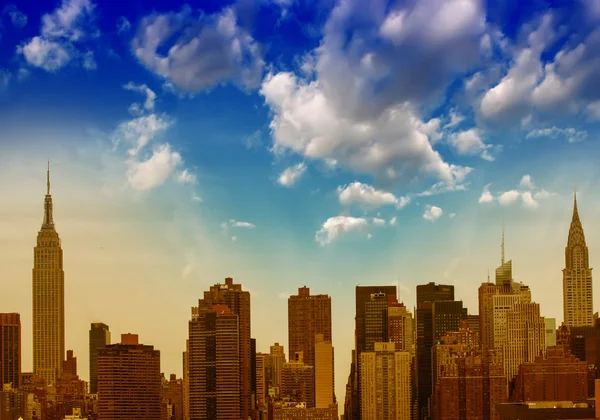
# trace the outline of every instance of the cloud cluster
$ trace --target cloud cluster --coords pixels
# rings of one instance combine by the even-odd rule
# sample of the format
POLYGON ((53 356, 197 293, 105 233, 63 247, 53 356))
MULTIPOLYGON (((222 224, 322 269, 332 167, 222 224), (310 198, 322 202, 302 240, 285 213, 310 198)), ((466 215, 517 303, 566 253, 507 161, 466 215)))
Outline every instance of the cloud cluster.
POLYGON ((316 232, 315 237, 316 242, 323 246, 328 245, 341 236, 350 232, 363 230, 369 225, 368 220, 364 218, 345 216, 334 216, 336 217, 331 217, 325 221, 319 231, 316 232))
POLYGON ((28 21, 28 17, 23 13, 13 4, 7 4, 2 11, 2 15, 7 15, 10 19, 12 25, 17 28, 22 28, 26 25, 28 21))
MULTIPOLYGON (((224 235, 228 236, 230 229, 253 229, 257 226, 249 222, 242 221, 238 221, 234 219, 230 219, 230 220, 222 223, 221 228, 224 235)), ((237 242, 238 238, 238 235, 234 235, 230 237, 232 242, 237 242)))
POLYGON ((440 207, 432 205, 427 205, 422 217, 426 220, 431 222, 435 222, 436 221, 443 215, 443 211, 440 207))
POLYGON ((528 173, 522 176, 518 189, 512 189, 507 191, 499 192, 494 196, 490 191, 491 184, 487 184, 484 188, 482 193, 478 201, 481 204, 487 204, 492 203, 495 201, 504 206, 508 206, 521 201, 524 207, 532 209, 539 207, 539 202, 554 195, 542 188, 538 189, 533 182, 531 177, 528 173))
POLYGON ((245 88, 254 88, 258 86, 262 77, 264 64, 260 46, 248 32, 238 24, 236 10, 232 7, 227 7, 218 14, 196 18, 188 7, 177 13, 153 14, 142 19, 132 43, 132 51, 143 65, 171 82, 183 92, 198 92, 226 81, 232 81, 245 88), (168 51, 164 55, 161 51, 168 51))
POLYGON ((79 58, 83 67, 90 70, 96 68, 93 52, 79 49, 85 40, 93 35, 90 30, 93 26, 94 11, 95 5, 89 0, 62 0, 61 5, 51 13, 42 16, 40 35, 34 37, 27 42, 17 47, 17 53, 21 54, 30 65, 41 68, 50 72, 54 72, 65 66, 75 58, 79 58))
POLYGON ((588 136, 587 131, 580 130, 570 127, 563 129, 553 126, 554 127, 539 129, 535 129, 529 132, 526 136, 527 139, 538 138, 554 138, 554 139, 562 137, 562 138, 566 138, 569 143, 574 143, 579 142, 585 140, 588 136))
POLYGON ((156 93, 152 90, 145 84, 137 85, 133 82, 129 82, 122 87, 126 90, 137 92, 145 95, 145 101, 143 105, 138 103, 134 103, 130 106, 129 110, 132 115, 137 116, 143 114, 144 110, 148 112, 153 112, 154 110, 156 95, 156 93))
POLYGON ((393 194, 385 191, 375 189, 375 188, 367 184, 356 181, 348 185, 338 187, 337 191, 340 203, 346 206, 357 204, 370 209, 376 209, 383 206, 392 205, 399 209, 404 207, 411 202, 410 197, 397 197, 393 194))

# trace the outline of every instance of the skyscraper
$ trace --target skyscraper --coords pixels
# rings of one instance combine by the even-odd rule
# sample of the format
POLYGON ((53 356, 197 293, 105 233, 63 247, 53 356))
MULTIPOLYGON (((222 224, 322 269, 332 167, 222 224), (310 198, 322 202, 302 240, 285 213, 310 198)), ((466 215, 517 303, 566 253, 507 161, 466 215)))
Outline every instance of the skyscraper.
POLYGON ((331 342, 324 339, 323 334, 317 334, 315 338, 315 408, 328 408, 333 404, 335 399, 334 394, 334 350, 331 342))
POLYGON ((0 387, 5 384, 12 384, 12 388, 20 388, 21 384, 21 333, 20 314, 16 313, 0 313, 0 387))
POLYGON ((307 408, 315 408, 315 397, 314 366, 304 363, 303 358, 303 353, 300 351, 294 354, 290 361, 284 364, 282 371, 282 379, 281 396, 288 398, 292 401, 305 403, 307 408))
POLYGON ((394 343, 375 343, 373 351, 368 351, 361 354, 360 372, 361 380, 361 420, 410 420, 411 393, 410 366, 410 353, 402 351, 397 351, 394 343))
POLYGON ((365 315, 366 308, 365 304, 370 300, 372 294, 382 293, 388 296, 392 296, 396 299, 397 293, 396 286, 356 286, 355 305, 356 305, 355 320, 356 348, 356 356, 357 360, 360 359, 360 353, 366 350, 365 315))
POLYGON ((331 298, 327 295, 310 295, 310 289, 306 287, 298 288, 298 295, 293 295, 288 298, 288 348, 290 360, 297 351, 302 351, 304 355, 304 362, 309 365, 314 366, 314 356, 315 334, 322 334, 327 341, 331 341, 332 337, 331 314, 331 298))
MULTIPOLYGON (((417 350, 416 354, 417 364, 417 387, 418 409, 420 413, 426 412, 428 407, 428 401, 432 393, 432 373, 431 350, 435 342, 433 308, 434 302, 443 301, 454 301, 454 286, 450 285, 439 285, 432 282, 425 285, 417 285, 417 307, 416 312, 417 334, 417 350)), ((443 329, 439 328, 438 334, 443 329)))
POLYGON ((98 388, 97 381, 97 353, 99 349, 103 348, 111 343, 109 327, 105 324, 101 323, 92 323, 89 332, 89 358, 90 380, 90 393, 94 394, 97 393, 98 388))
POLYGON ((160 352, 151 346, 139 344, 137 334, 122 334, 120 343, 107 346, 98 350, 98 420, 128 419, 145 420, 159 420, 161 416, 161 389, 160 352))
POLYGON ((279 343, 275 343, 274 345, 270 346, 270 353, 272 365, 272 383, 274 387, 280 387, 282 379, 282 372, 283 366, 286 362, 285 352, 283 346, 279 345, 279 343))
POLYGON ((564 320, 565 325, 569 327, 590 326, 594 326, 593 309, 592 276, 592 270, 589 266, 589 256, 582 224, 579 217, 577 205, 576 193, 575 193, 572 219, 569 231, 567 245, 565 249, 565 269, 563 269, 563 298, 564 320))
POLYGON ((384 293, 373 293, 369 300, 365 302, 365 351, 374 351, 374 343, 379 342, 384 342, 388 341, 388 333, 387 329, 388 325, 388 296, 384 293))
POLYGON ((65 353, 64 285, 63 256, 60 238, 56 231, 53 219, 53 210, 52 197, 50 193, 50 169, 48 163, 47 182, 47 193, 45 197, 43 222, 37 237, 37 243, 34 249, 34 266, 32 272, 33 298, 33 366, 35 374, 43 378, 49 383, 54 383, 60 376, 65 353))
POLYGON ((190 416, 191 420, 200 420, 217 418, 221 420, 231 420, 248 419, 252 405, 252 364, 250 322, 250 293, 242 290, 241 284, 234 284, 232 278, 225 278, 225 284, 216 284, 204 293, 204 298, 199 300, 198 307, 192 308, 192 319, 189 323, 189 350, 188 359, 190 416))

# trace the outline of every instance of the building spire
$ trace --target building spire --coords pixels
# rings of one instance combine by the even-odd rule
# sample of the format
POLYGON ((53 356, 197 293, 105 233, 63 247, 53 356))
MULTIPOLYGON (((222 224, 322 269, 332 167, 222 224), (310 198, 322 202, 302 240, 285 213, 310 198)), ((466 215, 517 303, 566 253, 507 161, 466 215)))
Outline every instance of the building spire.
POLYGON ((44 217, 42 226, 42 230, 55 230, 53 219, 52 204, 52 198, 50 194, 50 163, 48 160, 47 177, 47 193, 45 197, 44 204, 44 217))
POLYGON ((47 195, 50 195, 50 161, 48 160, 47 178, 47 195))
POLYGON ((501 264, 502 266, 505 262, 505 236, 504 221, 503 212, 502 215, 502 232, 501 251, 501 264))

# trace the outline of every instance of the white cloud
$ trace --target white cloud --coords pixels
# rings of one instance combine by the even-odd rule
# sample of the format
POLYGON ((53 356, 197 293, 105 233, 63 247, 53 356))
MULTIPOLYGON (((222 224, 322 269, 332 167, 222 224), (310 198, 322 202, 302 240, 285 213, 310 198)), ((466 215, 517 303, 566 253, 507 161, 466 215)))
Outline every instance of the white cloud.
POLYGON ((21 47, 18 47, 17 52, 23 54, 29 64, 43 69, 50 72, 53 72, 61 68, 71 60, 71 56, 67 50, 62 44, 48 40, 38 36, 36 36, 29 41, 28 43, 21 47))
POLYGON ((555 193, 551 193, 547 191, 544 189, 534 193, 533 198, 537 200, 542 200, 550 197, 554 195, 555 195, 555 193))
POLYGON ((500 194, 498 197, 498 201, 503 205, 509 205, 513 203, 521 197, 521 193, 519 191, 515 190, 510 190, 500 194))
POLYGON ((195 184, 197 180, 196 175, 188 171, 188 169, 184 169, 184 170, 179 172, 176 177, 177 182, 184 184, 195 184))
MULTIPOLYGON (((461 155, 473 154, 481 152, 485 152, 488 147, 484 143, 481 138, 480 131, 476 128, 470 128, 472 129, 451 134, 448 138, 449 144, 461 155)), ((489 161, 489 154, 485 156, 489 161)))
POLYGON ((523 202, 526 207, 535 208, 539 207, 539 203, 533 198, 531 191, 526 191, 521 193, 521 198, 523 202))
POLYGON ((117 144, 123 140, 133 145, 129 152, 131 156, 135 155, 141 150, 154 138, 169 127, 170 121, 164 116, 158 116, 155 114, 149 114, 151 115, 139 117, 123 123, 119 125, 113 136, 113 141, 117 144))
POLYGON ((524 188, 531 190, 535 189, 535 187, 531 179, 531 176, 528 174, 526 174, 521 178, 520 185, 523 189, 524 188))
POLYGON ((261 56, 261 48, 249 33, 238 25, 236 13, 232 7, 228 7, 219 13, 198 19, 191 15, 191 8, 185 8, 179 13, 153 14, 142 19, 132 45, 133 52, 146 67, 170 81, 181 90, 187 92, 198 92, 226 81, 231 80, 246 88, 254 88, 259 85, 263 72, 264 63, 261 56), (167 51, 166 55, 159 54, 159 49, 167 51))
POLYGON ((378 226, 385 226, 386 222, 384 219, 378 218, 373 218, 372 221, 373 225, 378 226))
POLYGON ((367 234, 367 238, 368 240, 372 239, 373 235, 370 233, 367 234))
POLYGON ((238 237, 236 236, 232 236, 231 239, 232 242, 237 242, 238 237))
POLYGON ((97 69, 97 64, 94 57, 94 53, 92 51, 88 51, 82 55, 82 66, 87 70, 93 70, 97 69))
POLYGON ((448 217, 452 219, 456 216, 456 213, 450 213, 448 217))
POLYGON ((389 224, 393 226, 396 225, 397 221, 397 218, 394 216, 389 222, 389 224))
POLYGON ((419 174, 435 177, 449 184, 453 184, 461 180, 466 168, 446 163, 432 147, 427 136, 424 132, 424 123, 417 118, 410 105, 404 104, 392 107, 373 120, 355 120, 344 117, 341 112, 328 98, 318 82, 307 83, 296 78, 293 74, 285 72, 266 76, 260 91, 275 115, 270 125, 274 142, 273 149, 276 153, 289 150, 308 158, 324 160, 333 159, 355 171, 393 179, 406 178, 419 174))
POLYGON ((489 188, 491 184, 485 185, 483 191, 479 199, 479 203, 489 203, 493 202, 494 199, 489 189, 489 188))
POLYGON ((124 84, 123 89, 127 90, 141 93, 145 95, 146 99, 144 103, 144 108, 151 113, 154 109, 156 96, 155 92, 150 89, 146 84, 137 85, 130 81, 125 86, 124 84))
POLYGON ((176 151, 172 151, 170 145, 167 143, 155 147, 150 158, 144 161, 139 161, 133 158, 128 161, 127 181, 132 188, 136 190, 143 191, 149 190, 162 185, 182 162, 181 156, 176 151))
POLYGON ((285 187, 289 187, 293 186, 297 182, 298 182, 306 170, 306 166, 304 162, 298 164, 290 167, 284 170, 278 177, 277 182, 281 185, 285 187))
POLYGON ((116 26, 117 26, 117 33, 120 34, 127 32, 131 29, 131 24, 128 19, 122 16, 118 18, 116 26))
POLYGON ((88 69, 95 69, 96 65, 91 51, 79 52, 75 45, 85 40, 87 34, 93 30, 94 26, 93 21, 95 5, 89 0, 63 0, 60 6, 51 13, 43 15, 41 19, 41 34, 32 38, 27 42, 17 47, 17 53, 22 54, 30 65, 52 72, 56 71, 66 65, 76 56, 81 56, 81 65, 88 69))
POLYGON ((399 208, 405 207, 410 201, 410 197, 402 197, 398 198, 394 194, 380 190, 377 190, 372 186, 356 181, 351 184, 345 186, 341 186, 337 188, 340 203, 347 206, 355 203, 361 205, 374 209, 387 205, 393 205, 399 208))
POLYGON ((450 120, 449 122, 445 124, 443 128, 446 129, 452 128, 458 125, 463 121, 465 120, 465 117, 461 114, 456 111, 456 110, 452 109, 449 114, 450 116, 450 120))
POLYGON ((198 195, 195 193, 193 193, 191 198, 193 202, 203 202, 202 198, 198 195))
POLYGON ((262 142, 262 134, 260 130, 256 130, 256 131, 249 135, 244 138, 244 144, 247 150, 249 150, 257 148, 261 146, 262 142))
POLYGON ((63 0, 60 7, 50 14, 46 14, 42 16, 42 35, 47 38, 63 38, 72 41, 79 41, 85 34, 85 29, 87 22, 87 18, 91 17, 95 7, 90 0, 63 0))
POLYGON ((27 24, 28 20, 27 16, 23 13, 13 4, 9 4, 3 8, 3 14, 8 14, 10 18, 12 25, 17 28, 22 28, 27 24))
POLYGON ((527 111, 531 95, 541 78, 543 73, 541 58, 543 52, 554 37, 552 14, 546 14, 541 20, 536 30, 530 33, 527 39, 527 46, 516 52, 509 70, 499 83, 490 89, 483 95, 480 108, 483 115, 489 119, 501 119, 508 116, 515 116, 522 117, 527 111))
POLYGON ((439 207, 432 205, 427 205, 425 211, 423 215, 423 219, 428 220, 426 221, 434 222, 440 218, 443 214, 443 210, 439 207))
POLYGON ((588 136, 587 131, 577 130, 574 128, 570 127, 563 129, 554 126, 550 128, 536 129, 531 131, 526 135, 526 139, 546 137, 557 139, 555 138, 563 137, 567 139, 569 143, 573 143, 585 140, 588 136))
POLYGON ((347 216, 337 216, 327 219, 320 230, 315 233, 315 240, 322 246, 328 245, 343 235, 349 232, 363 229, 367 227, 368 223, 367 219, 347 216))
POLYGON ((244 228, 251 229, 255 228, 255 225, 251 223, 242 221, 238 221, 234 219, 230 219, 229 222, 229 226, 239 228, 244 228))

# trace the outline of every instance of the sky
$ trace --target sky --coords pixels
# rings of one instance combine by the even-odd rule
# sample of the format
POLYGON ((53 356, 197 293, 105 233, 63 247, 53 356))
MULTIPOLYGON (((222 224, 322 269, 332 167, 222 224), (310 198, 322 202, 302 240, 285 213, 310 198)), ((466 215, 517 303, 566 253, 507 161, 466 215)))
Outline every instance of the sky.
POLYGON ((592 215, 600 213, 598 125, 600 110, 600 1, 557 1, 412 0, 399 2, 347 0, 260 0, 180 2, 64 0, 8 3, 0 11, 0 312, 20 312, 23 335, 23 370, 32 370, 31 273, 36 236, 42 222, 47 159, 51 165, 54 218, 64 252, 67 346, 78 357, 80 377, 88 379, 88 332, 91 321, 109 324, 115 343, 122 333, 139 333, 140 341, 160 349, 162 371, 180 376, 191 308, 210 286, 231 277, 251 293, 252 335, 263 353, 276 341, 287 347, 287 298, 303 286, 332 297, 337 399, 343 401, 354 338, 354 286, 397 284, 400 300, 413 309, 416 285, 431 282, 450 284, 472 314, 477 313, 477 288, 500 263, 502 219, 505 225, 507 259, 513 259, 514 279, 529 285, 543 315, 562 321, 562 270, 576 184, 579 211, 594 268, 600 248, 600 222, 592 215))

